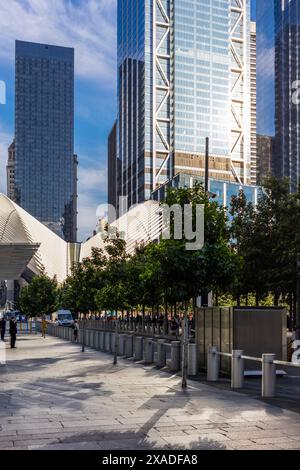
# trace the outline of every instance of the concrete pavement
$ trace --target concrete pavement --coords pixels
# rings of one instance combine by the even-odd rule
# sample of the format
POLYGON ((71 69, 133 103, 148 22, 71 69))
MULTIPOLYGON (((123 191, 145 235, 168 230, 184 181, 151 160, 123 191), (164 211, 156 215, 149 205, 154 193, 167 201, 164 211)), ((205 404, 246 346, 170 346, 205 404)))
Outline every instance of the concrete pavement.
POLYGON ((16 350, 7 350, 7 366, 0 366, 0 449, 90 449, 97 450, 130 449, 267 449, 300 449, 300 414, 256 400, 246 395, 210 386, 205 383, 189 382, 188 391, 182 392, 180 385, 180 377, 128 360, 119 360, 118 366, 113 366, 111 355, 88 349, 82 354, 80 346, 55 338, 47 337, 44 341, 39 335, 23 336, 19 339, 16 350))

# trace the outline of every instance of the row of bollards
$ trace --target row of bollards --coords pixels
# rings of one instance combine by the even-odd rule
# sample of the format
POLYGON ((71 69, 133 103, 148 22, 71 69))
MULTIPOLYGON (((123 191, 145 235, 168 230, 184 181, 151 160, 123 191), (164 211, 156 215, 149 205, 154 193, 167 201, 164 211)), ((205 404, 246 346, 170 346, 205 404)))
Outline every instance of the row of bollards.
MULTIPOLYGON (((208 351, 207 362, 207 380, 213 382, 219 381, 220 365, 220 356, 231 356, 231 389, 240 389, 244 387, 244 359, 249 359, 247 356, 243 356, 243 350, 233 350, 231 354, 220 353, 217 347, 210 346, 208 351)), ((261 359, 257 360, 258 361, 262 363, 262 378, 261 395, 266 398, 275 396, 276 384, 276 364, 274 363, 276 356, 275 354, 263 354, 261 359)), ((252 361, 257 359, 255 358, 251 358, 252 361)))
MULTIPOLYGON (((146 365, 154 364, 161 368, 166 366, 173 372, 178 372, 181 368, 181 341, 175 341, 168 342, 164 339, 154 339, 150 337, 137 336, 132 333, 118 333, 114 332, 87 329, 80 330, 78 341, 80 345, 83 339, 82 336, 84 333, 84 345, 105 352, 114 354, 115 358, 113 363, 117 363, 117 356, 129 358, 133 358, 136 361, 143 361, 146 365)), ((188 344, 188 375, 192 376, 197 374, 197 349, 195 344, 188 344)), ((53 325, 49 325, 48 333, 66 340, 74 341, 72 328, 66 328, 53 325)))

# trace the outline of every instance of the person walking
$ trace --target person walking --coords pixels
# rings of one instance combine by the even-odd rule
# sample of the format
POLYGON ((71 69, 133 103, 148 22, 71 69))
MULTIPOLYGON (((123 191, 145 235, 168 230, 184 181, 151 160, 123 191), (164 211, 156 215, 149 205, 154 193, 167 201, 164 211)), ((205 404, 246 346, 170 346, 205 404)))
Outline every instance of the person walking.
POLYGON ((15 348, 17 346, 15 346, 17 334, 17 322, 15 317, 13 317, 10 321, 10 330, 9 330, 11 338, 11 348, 15 348))
POLYGON ((6 318, 4 317, 3 316, 0 322, 1 336, 1 341, 5 341, 6 325, 6 318))
POLYGON ((42 322, 42 337, 45 338, 46 338, 47 326, 47 322, 45 317, 43 317, 42 322))
POLYGON ((79 325, 77 320, 75 320, 73 325, 72 328, 73 326, 74 341, 77 342, 78 340, 79 325))

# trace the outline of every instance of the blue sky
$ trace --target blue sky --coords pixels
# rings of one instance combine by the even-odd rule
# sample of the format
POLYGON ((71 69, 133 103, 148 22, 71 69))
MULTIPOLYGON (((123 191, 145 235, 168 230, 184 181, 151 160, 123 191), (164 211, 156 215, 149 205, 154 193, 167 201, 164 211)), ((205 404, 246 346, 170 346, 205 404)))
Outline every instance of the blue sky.
POLYGON ((116 0, 0 0, 0 79, 5 81, 7 90, 7 106, 0 106, 0 192, 6 192, 6 180, 5 167, 7 159, 7 148, 13 139, 14 127, 14 49, 15 39, 54 44, 75 48, 76 65, 75 106, 75 150, 79 157, 79 238, 84 239, 91 234, 97 223, 96 210, 98 204, 106 201, 107 189, 106 167, 107 163, 107 137, 116 115, 116 0))
POLYGON ((76 65, 75 106, 75 151, 79 157, 79 239, 84 239, 90 235, 97 222, 96 211, 98 204, 106 202, 107 192, 106 168, 107 164, 107 137, 116 115, 116 8, 117 0, 0 0, 0 79, 6 81, 7 91, 7 106, 0 106, 0 192, 6 192, 6 180, 5 167, 7 159, 7 148, 13 139, 14 125, 13 119, 14 109, 14 44, 16 39, 60 45, 75 48, 76 65))

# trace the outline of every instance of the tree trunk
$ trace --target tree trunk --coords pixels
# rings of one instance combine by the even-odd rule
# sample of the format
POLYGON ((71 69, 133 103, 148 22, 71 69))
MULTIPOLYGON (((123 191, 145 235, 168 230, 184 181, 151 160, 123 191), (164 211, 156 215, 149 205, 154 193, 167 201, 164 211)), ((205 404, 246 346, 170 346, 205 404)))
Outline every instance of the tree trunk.
POLYGON ((187 380, 188 358, 188 302, 185 302, 185 308, 183 321, 182 342, 182 387, 184 390, 187 386, 187 380))
POLYGON ((118 322, 118 318, 116 318, 115 323, 115 338, 114 355, 114 365, 117 365, 118 361, 118 353, 119 339, 118 322))
POLYGON ((143 302, 142 307, 142 332, 144 335, 145 329, 145 305, 143 302))
POLYGON ((86 318, 86 314, 84 314, 83 321, 82 336, 82 352, 85 352, 85 326, 86 318))

